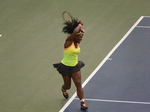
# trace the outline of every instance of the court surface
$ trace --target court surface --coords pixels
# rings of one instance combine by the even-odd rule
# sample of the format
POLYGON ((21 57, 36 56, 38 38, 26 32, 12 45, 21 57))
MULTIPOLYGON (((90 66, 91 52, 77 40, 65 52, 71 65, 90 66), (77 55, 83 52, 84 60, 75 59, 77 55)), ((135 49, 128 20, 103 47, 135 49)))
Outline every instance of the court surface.
MULTIPOLYGON (((150 0, 93 0, 95 1, 89 0, 1 0, 0 7, 0 112, 59 112, 64 105, 68 102, 76 90, 75 86, 72 81, 71 89, 68 92, 71 97, 67 100, 63 97, 60 89, 63 84, 62 76, 53 68, 52 64, 61 61, 63 56, 63 45, 67 35, 62 33, 63 22, 62 17, 62 11, 68 11, 75 17, 76 17, 84 23, 85 33, 83 40, 80 44, 81 52, 79 55, 79 60, 83 61, 86 65, 82 70, 82 84, 88 78, 91 73, 96 75, 87 83, 84 83, 85 95, 85 99, 94 99, 94 101, 86 100, 89 107, 89 111, 95 112, 98 107, 105 110, 109 109, 113 110, 113 108, 109 108, 108 105, 116 104, 131 105, 127 103, 115 103, 100 101, 95 102, 95 99, 124 101, 128 100, 121 98, 127 95, 130 89, 125 91, 124 88, 119 87, 117 81, 127 84, 123 81, 129 80, 127 85, 132 88, 132 84, 129 79, 135 76, 131 76, 127 80, 123 74, 116 74, 110 77, 106 74, 98 73, 99 71, 92 73, 100 63, 108 63, 109 62, 114 63, 115 59, 111 56, 109 60, 106 59, 102 62, 102 61, 112 49, 141 16, 150 16, 150 0), (99 74, 100 76, 98 86, 91 84, 94 77, 95 77, 99 74), (96 94, 92 95, 89 85, 92 86, 95 92, 99 91, 99 97, 91 98, 96 94), (111 89, 117 89, 117 92, 113 93, 111 89), (121 96, 120 93, 122 89, 125 93, 121 96), (107 76, 110 80, 105 80, 107 76), (97 107, 94 107, 95 103, 97 103, 97 107), (106 95, 110 92, 110 96, 106 95), (97 90, 98 87, 102 90, 97 90)), ((72 109, 71 112, 74 110, 79 111, 78 99, 73 98, 73 102, 78 102, 73 105, 77 107, 66 107, 72 109)), ((112 66, 110 68, 103 66, 96 69, 102 68, 100 71, 105 68, 108 72, 113 69, 112 66)), ((145 31, 149 28, 138 28, 145 31)), ((140 85, 145 83, 139 81, 140 85)), ((134 101, 134 99, 128 99, 130 101, 134 101)), ((136 88, 140 88, 136 84, 136 88)), ((135 101, 139 102, 142 100, 137 100, 135 101)), ((143 107, 147 105, 139 105, 143 107)), ((147 21, 144 26, 148 24, 147 21)), ((144 62, 146 65, 148 62, 144 62)), ((144 102, 148 101, 143 100, 144 102)))
MULTIPOLYGON (((119 42, 99 65, 83 84, 85 95, 85 99, 89 108, 87 111, 90 112, 149 112, 150 110, 150 96, 149 98, 150 93, 149 89, 150 85, 150 80, 149 82, 150 76, 150 68, 149 70, 150 64, 150 43, 149 45, 150 39, 150 17, 144 17, 142 16, 132 27, 126 34, 119 42)), ((79 101, 75 93, 72 97, 60 111, 61 112, 80 112, 82 111, 78 108, 80 107, 79 101)))

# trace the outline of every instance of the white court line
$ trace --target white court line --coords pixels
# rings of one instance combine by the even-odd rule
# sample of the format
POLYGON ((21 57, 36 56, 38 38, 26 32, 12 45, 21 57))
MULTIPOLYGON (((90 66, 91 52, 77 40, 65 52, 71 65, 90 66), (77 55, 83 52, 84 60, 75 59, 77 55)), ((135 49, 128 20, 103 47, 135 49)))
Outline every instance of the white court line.
MULTIPOLYGON (((145 16, 141 16, 137 21, 130 29, 124 36, 117 44, 109 53, 104 59, 98 66, 90 75, 84 82, 82 85, 82 87, 84 87, 96 73, 102 66, 109 58, 112 54, 120 45, 127 37, 137 25, 144 17, 145 16)), ((75 98, 77 96, 76 91, 73 95, 68 101, 62 108, 59 112, 64 112, 64 111, 68 106, 75 98)))
POLYGON ((144 28, 150 28, 150 26, 137 26, 135 27, 144 28))
POLYGON ((142 17, 149 18, 150 18, 150 16, 144 16, 142 17))
MULTIPOLYGON (((103 102, 116 103, 126 103, 139 104, 145 104, 150 105, 150 102, 143 102, 129 101, 123 101, 115 100, 111 100, 97 99, 86 99, 84 100, 91 101, 103 102)), ((80 100, 77 98, 75 98, 75 100, 80 100)))

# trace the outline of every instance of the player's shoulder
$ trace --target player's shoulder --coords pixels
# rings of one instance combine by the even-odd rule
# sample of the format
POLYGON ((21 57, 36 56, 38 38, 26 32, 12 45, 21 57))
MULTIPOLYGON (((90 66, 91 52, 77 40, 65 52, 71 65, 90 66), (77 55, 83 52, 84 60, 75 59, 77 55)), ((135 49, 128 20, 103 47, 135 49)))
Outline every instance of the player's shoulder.
POLYGON ((64 44, 64 48, 67 48, 71 46, 73 42, 74 41, 70 41, 66 39, 65 43, 64 44))

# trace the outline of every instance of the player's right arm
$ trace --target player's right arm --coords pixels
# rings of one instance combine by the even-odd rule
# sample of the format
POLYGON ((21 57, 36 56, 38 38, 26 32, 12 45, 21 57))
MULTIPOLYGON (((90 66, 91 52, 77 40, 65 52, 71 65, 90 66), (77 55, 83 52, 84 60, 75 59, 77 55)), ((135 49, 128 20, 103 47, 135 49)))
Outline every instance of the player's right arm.
POLYGON ((84 32, 84 28, 83 28, 81 23, 79 23, 79 25, 75 28, 73 32, 66 40, 64 46, 64 48, 68 48, 72 43, 78 32, 79 34, 80 31, 84 32))

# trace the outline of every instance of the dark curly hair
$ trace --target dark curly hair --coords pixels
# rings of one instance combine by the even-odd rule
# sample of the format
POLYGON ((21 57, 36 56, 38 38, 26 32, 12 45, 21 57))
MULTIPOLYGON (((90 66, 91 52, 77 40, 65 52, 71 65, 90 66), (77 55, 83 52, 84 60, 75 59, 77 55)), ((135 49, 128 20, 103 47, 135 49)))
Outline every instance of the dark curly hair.
POLYGON ((75 28, 78 26, 79 22, 77 18, 72 18, 72 19, 71 23, 69 20, 67 23, 67 21, 63 23, 65 25, 62 30, 63 33, 72 34, 75 28))

